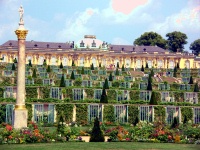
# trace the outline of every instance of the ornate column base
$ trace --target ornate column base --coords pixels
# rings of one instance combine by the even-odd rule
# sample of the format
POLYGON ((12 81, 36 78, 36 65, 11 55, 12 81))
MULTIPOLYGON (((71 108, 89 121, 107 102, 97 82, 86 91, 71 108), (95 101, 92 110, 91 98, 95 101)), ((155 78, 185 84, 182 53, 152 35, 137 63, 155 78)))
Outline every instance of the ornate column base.
POLYGON ((16 129, 20 129, 28 126, 27 125, 28 112, 26 108, 22 106, 22 108, 19 108, 15 107, 14 114, 14 128, 16 129))

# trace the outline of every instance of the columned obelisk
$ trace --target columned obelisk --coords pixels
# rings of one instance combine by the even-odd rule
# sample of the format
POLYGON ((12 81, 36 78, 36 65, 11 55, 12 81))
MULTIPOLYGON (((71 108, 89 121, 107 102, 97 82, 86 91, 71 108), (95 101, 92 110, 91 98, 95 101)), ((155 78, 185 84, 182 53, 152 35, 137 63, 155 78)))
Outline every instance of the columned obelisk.
POLYGON ((24 11, 22 6, 20 6, 19 10, 20 18, 19 27, 15 32, 17 36, 18 40, 18 56, 17 75, 17 95, 15 108, 14 113, 14 128, 21 129, 19 128, 27 127, 27 119, 28 113, 25 104, 25 66, 26 62, 25 53, 25 41, 28 30, 25 29, 24 24, 23 17, 24 11))

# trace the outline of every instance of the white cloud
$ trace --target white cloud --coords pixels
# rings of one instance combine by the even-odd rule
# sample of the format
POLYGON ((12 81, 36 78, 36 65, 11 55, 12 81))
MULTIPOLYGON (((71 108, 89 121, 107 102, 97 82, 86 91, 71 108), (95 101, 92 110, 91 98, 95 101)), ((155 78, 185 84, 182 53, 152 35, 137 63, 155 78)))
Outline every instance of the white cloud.
POLYGON ((131 43, 124 39, 119 37, 115 37, 112 41, 111 45, 112 44, 121 45, 131 45, 131 43))

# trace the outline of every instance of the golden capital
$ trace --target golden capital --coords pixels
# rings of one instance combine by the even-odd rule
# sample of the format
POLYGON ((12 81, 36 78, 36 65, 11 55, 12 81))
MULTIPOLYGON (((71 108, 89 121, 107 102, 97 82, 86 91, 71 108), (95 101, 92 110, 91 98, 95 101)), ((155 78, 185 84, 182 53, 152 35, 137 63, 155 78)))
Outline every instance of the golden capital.
POLYGON ((23 109, 26 109, 26 106, 24 105, 15 105, 15 109, 19 109, 17 110, 21 109, 19 110, 23 109))
POLYGON ((26 39, 26 35, 28 34, 28 30, 16 30, 15 32, 19 40, 20 39, 26 39))

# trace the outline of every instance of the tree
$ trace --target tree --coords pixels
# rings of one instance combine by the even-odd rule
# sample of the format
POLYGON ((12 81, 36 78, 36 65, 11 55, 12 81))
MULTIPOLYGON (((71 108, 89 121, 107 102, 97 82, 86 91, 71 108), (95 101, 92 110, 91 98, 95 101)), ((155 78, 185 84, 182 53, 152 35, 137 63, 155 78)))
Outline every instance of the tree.
POLYGON ((106 94, 106 90, 104 88, 102 91, 101 100, 100 98, 100 103, 108 103, 108 99, 106 94))
POLYGON ((70 79, 75 80, 74 70, 73 72, 72 70, 71 74, 70 79))
POLYGON ((50 64, 49 66, 48 64, 47 71, 48 73, 51 72, 50 64))
POLYGON ((122 71, 125 71, 124 64, 122 66, 122 71))
POLYGON ((115 72, 115 75, 118 76, 119 76, 119 72, 118 67, 115 72))
POLYGON ((187 44, 186 38, 187 40, 187 35, 183 33, 175 31, 167 34, 166 33, 166 37, 168 37, 167 42, 168 40, 168 46, 171 51, 176 52, 182 52, 184 48, 184 45, 187 44))
POLYGON ((12 70, 15 71, 16 69, 14 62, 12 65, 12 70))
POLYGON ((194 92, 199 92, 199 90, 198 83, 195 83, 194 90, 194 92))
POLYGON ((32 67, 32 64, 30 59, 29 62, 28 66, 32 67))
POLYGON ((152 80, 151 75, 149 75, 147 88, 148 91, 152 91, 152 83, 151 85, 152 80))
POLYGON ((72 60, 72 66, 75 66, 74 60, 72 60))
POLYGON ((175 68, 180 69, 179 63, 177 63, 177 67, 175 68))
POLYGON ((34 68, 32 76, 33 78, 37 78, 36 69, 34 68))
POLYGON ((173 77, 177 77, 177 73, 176 75, 177 72, 177 69, 175 65, 174 70, 174 72, 173 77))
POLYGON ((146 46, 156 46, 156 45, 164 49, 168 48, 167 47, 167 41, 165 39, 164 40, 162 36, 155 32, 146 32, 143 34, 133 42, 135 43, 133 44, 143 46, 143 45, 146 46))
POLYGON ((113 77, 111 72, 109 76, 109 81, 113 81, 113 77))
POLYGON ((46 63, 46 59, 44 59, 43 62, 43 66, 44 66, 48 65, 46 63))
POLYGON ((64 76, 64 75, 63 73, 61 79, 60 83, 60 87, 65 87, 66 86, 64 76))
POLYGON ((144 66, 142 65, 141 71, 144 72, 144 66))
POLYGON ((195 55, 199 55, 200 51, 200 39, 195 40, 192 44, 191 42, 190 48, 193 52, 195 55))
POLYGON ((191 75, 190 78, 188 85, 189 84, 193 84, 193 79, 191 75))
POLYGON ((92 131, 90 135, 90 142, 104 142, 105 140, 102 130, 101 130, 98 118, 96 116, 96 119, 94 121, 94 125, 92 131))
POLYGON ((149 68, 148 65, 147 61, 146 63, 146 67, 144 68, 149 68))
POLYGON ((155 96, 155 92, 153 91, 152 90, 151 98, 149 104, 152 105, 158 105, 158 103, 155 96))
POLYGON ((81 74, 84 74, 84 67, 82 67, 81 74))
POLYGON ((94 70, 94 66, 92 62, 91 69, 92 70, 94 70))
POLYGON ((99 63, 99 67, 101 68, 101 63, 99 63))
POLYGON ((152 68, 151 70, 150 75, 152 78, 154 76, 154 72, 152 68))
POLYGON ((117 68, 119 68, 119 62, 117 62, 117 68))
POLYGON ((63 65, 61 61, 59 68, 62 69, 63 67, 63 65))
POLYGON ((108 81, 106 77, 104 84, 103 89, 109 89, 108 81))
POLYGON ((17 63, 17 59, 15 58, 13 62, 16 63, 17 63))

